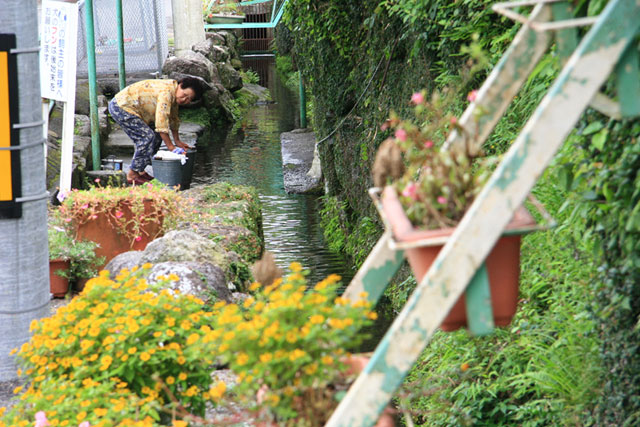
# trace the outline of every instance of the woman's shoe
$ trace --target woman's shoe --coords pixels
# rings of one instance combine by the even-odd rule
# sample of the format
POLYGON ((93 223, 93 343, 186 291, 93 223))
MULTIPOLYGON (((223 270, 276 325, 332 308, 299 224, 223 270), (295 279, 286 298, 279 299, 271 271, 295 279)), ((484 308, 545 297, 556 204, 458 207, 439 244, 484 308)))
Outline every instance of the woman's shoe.
POLYGON ((148 182, 154 179, 154 177, 149 174, 145 172, 143 172, 139 174, 138 179, 142 180, 143 181, 148 182))

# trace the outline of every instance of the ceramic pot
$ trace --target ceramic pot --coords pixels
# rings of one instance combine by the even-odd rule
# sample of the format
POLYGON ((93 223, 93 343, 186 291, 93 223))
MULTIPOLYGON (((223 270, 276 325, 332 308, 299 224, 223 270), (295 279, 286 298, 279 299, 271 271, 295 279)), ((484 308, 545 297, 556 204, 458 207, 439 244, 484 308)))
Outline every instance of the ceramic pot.
MULTIPOLYGON (((142 227, 138 236, 130 237, 134 227, 129 223, 125 230, 120 230, 116 218, 116 210, 99 212, 96 219, 90 220, 82 224, 75 224, 75 239, 80 240, 89 240, 99 244, 95 251, 97 256, 105 256, 105 262, 102 266, 98 266, 98 271, 118 254, 133 250, 143 251, 149 242, 160 236, 162 232, 163 216, 158 210, 153 200, 144 200, 144 216, 156 217, 155 221, 145 222, 142 227)), ((118 208, 122 215, 119 221, 129 222, 134 220, 130 206, 124 203, 118 208)))
MULTIPOLYGON (((505 326, 509 324, 515 313, 517 308, 520 265, 520 251, 521 235, 511 233, 507 236, 502 236, 491 251, 486 259, 494 320, 495 326, 505 326)), ((430 246, 409 249, 405 249, 405 255, 413 271, 417 281, 421 281, 449 237, 454 232, 455 228, 450 228, 434 230, 422 230, 414 228, 406 215, 393 187, 386 187, 382 196, 382 203, 383 211, 389 222, 397 242, 413 242, 433 238, 440 238, 443 243, 430 246)), ((457 301, 439 328, 445 331, 451 331, 467 326, 465 298, 463 296, 457 301)), ((527 229, 535 226, 535 219, 522 207, 516 213, 506 230, 527 229)))
POLYGON ((70 260, 54 259, 49 261, 50 278, 50 293, 56 298, 64 298, 69 290, 69 281, 67 277, 60 276, 57 272, 67 272, 70 268, 70 260))

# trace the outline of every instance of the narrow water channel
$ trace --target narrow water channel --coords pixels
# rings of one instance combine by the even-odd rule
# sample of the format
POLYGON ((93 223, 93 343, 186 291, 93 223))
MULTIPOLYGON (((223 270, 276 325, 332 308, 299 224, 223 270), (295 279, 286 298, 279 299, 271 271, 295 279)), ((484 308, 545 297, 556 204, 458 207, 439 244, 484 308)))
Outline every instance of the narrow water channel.
POLYGON ((194 184, 209 184, 222 181, 256 187, 262 204, 264 237, 266 249, 274 254, 278 265, 285 269, 292 261, 297 261, 310 270, 309 283, 314 283, 332 273, 341 275, 346 286, 354 273, 340 256, 328 250, 319 221, 319 196, 291 194, 285 192, 283 182, 280 134, 295 129, 298 110, 297 93, 293 93, 282 84, 274 70, 274 58, 270 56, 245 58, 245 67, 252 69, 260 75, 262 85, 269 88, 274 103, 254 106, 238 126, 232 128, 214 129, 209 142, 199 142, 193 177, 194 184))

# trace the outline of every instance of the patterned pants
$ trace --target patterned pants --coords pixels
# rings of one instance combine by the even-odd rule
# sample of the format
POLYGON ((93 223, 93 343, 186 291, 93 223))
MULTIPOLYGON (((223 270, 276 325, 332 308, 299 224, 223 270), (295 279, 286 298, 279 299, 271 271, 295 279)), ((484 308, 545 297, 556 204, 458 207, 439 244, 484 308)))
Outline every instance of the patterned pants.
POLYGON ((109 102, 108 109, 113 119, 121 126, 124 131, 133 141, 135 145, 135 150, 131 165, 132 170, 138 172, 144 171, 146 166, 151 165, 153 156, 158 150, 162 142, 160 134, 156 132, 139 117, 135 115, 131 114, 120 108, 114 98, 109 102))

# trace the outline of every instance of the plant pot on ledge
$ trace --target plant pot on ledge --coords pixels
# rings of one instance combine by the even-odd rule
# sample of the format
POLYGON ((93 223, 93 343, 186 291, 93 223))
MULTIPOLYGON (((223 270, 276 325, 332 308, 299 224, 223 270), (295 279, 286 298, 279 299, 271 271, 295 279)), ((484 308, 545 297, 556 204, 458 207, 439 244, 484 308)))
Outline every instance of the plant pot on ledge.
MULTIPOLYGON (((524 208, 520 208, 506 228, 510 232, 500 238, 485 260, 487 266, 494 320, 495 326, 505 326, 509 324, 517 309, 520 264, 520 250, 521 234, 533 230, 536 226, 535 220, 524 208)), ((434 230, 423 230, 414 228, 405 213, 403 208, 393 187, 386 187, 383 192, 381 201, 384 214, 391 227, 395 240, 400 243, 415 242, 429 239, 435 241, 428 246, 405 249, 405 255, 413 271, 417 281, 420 282, 446 242, 447 238, 453 234, 455 228, 449 228, 434 230)), ((451 331, 467 326, 465 299, 461 296, 439 328, 445 331, 451 331)))
POLYGON ((69 290, 69 283, 68 274, 70 267, 70 261, 65 259, 51 259, 49 262, 49 266, 50 292, 54 298, 64 298, 69 290))
POLYGON ((140 224, 137 230, 133 230, 133 224, 140 215, 133 212, 130 205, 124 202, 116 208, 105 210, 101 210, 95 214, 96 218, 86 222, 79 222, 75 224, 76 233, 75 237, 79 240, 89 240, 99 244, 95 251, 96 255, 105 257, 105 262, 101 268, 117 255, 121 253, 133 250, 143 251, 151 241, 161 235, 163 220, 162 212, 157 208, 153 200, 144 200, 144 209, 142 215, 153 220, 140 224))
MULTIPOLYGON (((181 211, 181 199, 174 191, 159 183, 154 182, 134 187, 96 187, 83 191, 74 190, 68 195, 59 209, 61 217, 68 226, 77 241, 88 240, 100 245, 95 250, 95 256, 104 258, 103 262, 95 267, 99 270, 118 254, 133 250, 144 250, 149 242, 164 234, 164 229, 175 220, 181 211)), ((79 278, 91 276, 79 275, 79 278)))

